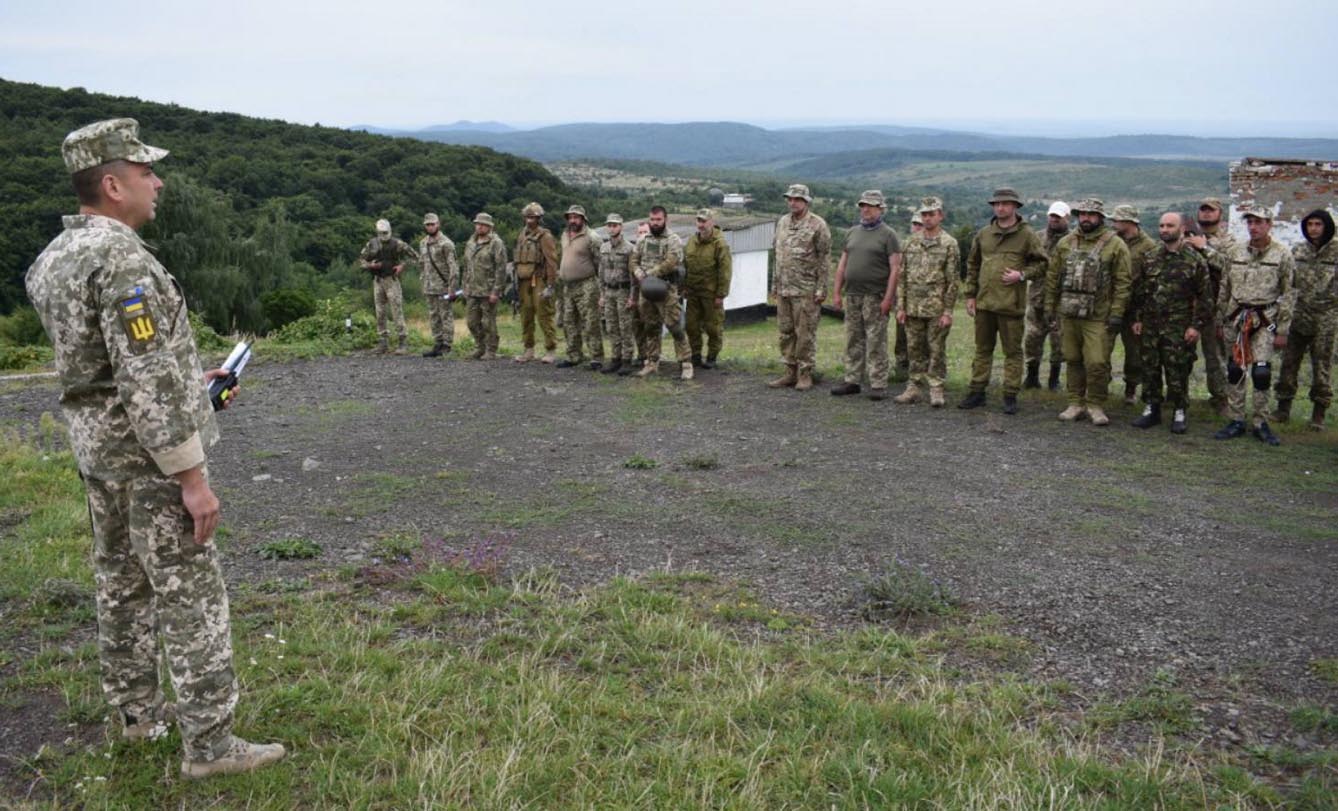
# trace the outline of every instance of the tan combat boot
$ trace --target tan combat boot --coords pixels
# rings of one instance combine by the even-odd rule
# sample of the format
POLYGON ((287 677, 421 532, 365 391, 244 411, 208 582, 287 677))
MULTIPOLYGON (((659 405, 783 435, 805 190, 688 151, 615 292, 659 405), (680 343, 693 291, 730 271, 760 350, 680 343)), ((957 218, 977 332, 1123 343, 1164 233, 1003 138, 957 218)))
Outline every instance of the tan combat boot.
POLYGON ((915 382, 911 382, 901 394, 893 398, 894 402, 900 404, 914 404, 919 402, 921 398, 921 391, 919 387, 915 382))
POLYGON ((1058 415, 1058 419, 1062 421, 1071 422, 1079 420, 1086 412, 1082 406, 1074 404, 1069 406, 1062 412, 1058 415))
POLYGON ((797 366, 787 364, 786 373, 781 377, 768 382, 768 387, 773 388, 782 388, 795 386, 797 382, 797 366))
POLYGON ((635 375, 640 378, 647 378, 657 373, 658 369, 658 362, 655 362, 647 360, 640 371, 635 375))
POLYGON ((490 349, 485 352, 482 357, 482 360, 487 361, 495 361, 497 358, 496 352, 490 349))
POLYGON ((556 361, 556 355, 553 351, 549 351, 541 357, 541 362, 545 364, 554 364, 556 361))
POLYGON ((1089 418, 1092 424, 1096 426, 1103 426, 1108 425, 1110 421, 1108 417, 1100 406, 1090 405, 1087 410, 1089 418))
POLYGON ((945 404, 945 392, 943 386, 930 386, 930 405, 934 408, 942 408, 945 404))
POLYGON ((479 347, 469 356, 474 360, 479 360, 484 357, 485 351, 483 347, 479 347))
POLYGON ((237 774, 252 771, 282 759, 286 753, 282 744, 257 744, 233 737, 228 751, 220 758, 208 761, 183 761, 180 774, 187 779, 201 779, 220 775, 237 774))
POLYGON ((525 347, 524 352, 520 355, 516 356, 514 360, 517 363, 524 363, 532 361, 534 359, 535 355, 533 347, 525 347))
POLYGON ((685 362, 681 364, 681 379, 687 381, 694 379, 694 365, 690 362, 685 362))
POLYGON ((811 371, 807 370, 799 370, 794 389, 797 391, 805 391, 809 390, 813 387, 813 383, 811 371))

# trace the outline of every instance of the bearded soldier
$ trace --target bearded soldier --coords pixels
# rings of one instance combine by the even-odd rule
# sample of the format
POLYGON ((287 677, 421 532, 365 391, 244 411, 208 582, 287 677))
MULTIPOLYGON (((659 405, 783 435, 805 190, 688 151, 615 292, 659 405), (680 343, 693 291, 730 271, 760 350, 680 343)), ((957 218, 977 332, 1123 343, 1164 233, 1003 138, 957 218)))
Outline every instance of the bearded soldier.
POLYGON ((678 268, 682 258, 682 240, 667 228, 667 211, 659 205, 651 207, 648 218, 649 232, 639 239, 629 261, 630 271, 640 290, 639 307, 645 328, 644 367, 636 374, 643 379, 657 373, 660 359, 663 327, 668 329, 674 341, 676 357, 683 380, 693 380, 694 372, 685 332, 681 326, 678 287, 678 268))
POLYGON ((1332 395, 1331 378, 1336 337, 1338 333, 1338 242, 1334 242, 1335 222, 1327 210, 1318 209, 1306 215, 1302 222, 1303 243, 1294 247, 1296 302, 1277 389, 1278 398, 1275 419, 1284 422, 1289 419, 1292 400, 1297 390, 1297 375, 1305 355, 1309 352, 1312 381, 1309 395, 1312 402, 1311 430, 1323 430, 1326 410, 1330 404, 1332 395))

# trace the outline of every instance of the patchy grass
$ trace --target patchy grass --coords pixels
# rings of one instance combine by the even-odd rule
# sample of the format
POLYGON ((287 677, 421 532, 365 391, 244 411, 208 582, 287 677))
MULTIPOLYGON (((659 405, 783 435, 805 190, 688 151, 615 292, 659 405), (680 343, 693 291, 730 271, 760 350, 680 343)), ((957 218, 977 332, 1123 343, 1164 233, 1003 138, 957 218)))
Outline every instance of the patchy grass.
POLYGON ((639 453, 635 453, 623 462, 623 467, 628 469, 639 470, 648 470, 656 468, 659 463, 655 460, 639 453))
POLYGON ((273 540, 259 544, 256 548, 257 554, 263 558, 273 560, 287 560, 310 559, 318 557, 322 551, 322 546, 308 539, 302 538, 286 538, 273 540))

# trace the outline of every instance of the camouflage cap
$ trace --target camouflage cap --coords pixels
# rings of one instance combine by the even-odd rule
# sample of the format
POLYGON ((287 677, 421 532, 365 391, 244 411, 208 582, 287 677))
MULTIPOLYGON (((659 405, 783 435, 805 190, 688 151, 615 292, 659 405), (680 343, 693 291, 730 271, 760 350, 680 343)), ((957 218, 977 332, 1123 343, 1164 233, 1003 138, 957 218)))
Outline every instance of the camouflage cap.
POLYGON ((522 212, 522 217, 542 217, 544 214, 544 208, 537 202, 532 202, 523 207, 522 212))
POLYGON ((139 140, 137 120, 129 118, 119 118, 96 122, 69 133, 62 143, 62 154, 67 170, 72 174, 115 160, 123 160, 139 163, 154 163, 170 154, 167 150, 146 145, 139 140))
POLYGON ((1072 205, 1072 211, 1079 213, 1096 213, 1105 216, 1104 203, 1100 199, 1094 198, 1086 198, 1077 202, 1072 205))
POLYGON ((1127 204, 1121 204, 1114 207, 1110 216, 1111 221, 1122 221, 1131 222, 1136 224, 1140 224, 1139 211, 1134 206, 1127 204))
POLYGON ((1242 217, 1252 217, 1272 222, 1274 218, 1275 214, 1272 208, 1258 203, 1250 203, 1239 206, 1238 209, 1242 217))
POLYGON ((812 203, 812 196, 807 185, 801 184, 791 184, 783 196, 787 199, 802 199, 808 202, 812 203))
POLYGON ((473 220, 473 223, 478 224, 486 225, 490 227, 494 226, 494 221, 490 214, 479 212, 473 220))
POLYGON ((382 234, 390 234, 392 231, 391 225, 387 219, 380 219, 376 221, 375 228, 376 232, 382 234))
POLYGON ((1050 206, 1046 216, 1053 215, 1066 219, 1071 215, 1071 209, 1069 205, 1063 201, 1055 201, 1050 206))
POLYGON ((921 212, 917 211, 912 216, 910 221, 912 225, 923 225, 923 221, 922 217, 921 212))
POLYGON ((1220 212, 1224 210, 1223 202, 1218 198, 1211 198, 1205 198, 1200 202, 1199 209, 1208 208, 1214 209, 1220 212))
POLYGON ((995 190, 988 202, 990 204, 1010 202, 1022 207, 1023 202, 1015 190, 1008 187, 1003 187, 995 190))
POLYGON ((617 224, 621 225, 624 221, 622 215, 615 213, 609 213, 606 218, 606 224, 617 224))
POLYGON ((858 205, 867 205, 882 208, 886 208, 886 202, 883 193, 879 190, 867 190, 862 193, 858 201, 858 205))
POLYGON ((943 210, 943 203, 941 199, 935 196, 929 196, 921 199, 916 214, 920 214, 943 210))
POLYGON ((424 215, 423 222, 424 225, 433 224, 440 224, 439 216, 435 213, 430 212, 424 215))
POLYGON ((566 216, 579 215, 583 219, 587 219, 586 212, 582 205, 571 205, 566 212, 566 216))
POLYGON ((714 212, 709 208, 702 208, 697 211, 696 215, 696 219, 700 221, 708 221, 714 219, 714 212))

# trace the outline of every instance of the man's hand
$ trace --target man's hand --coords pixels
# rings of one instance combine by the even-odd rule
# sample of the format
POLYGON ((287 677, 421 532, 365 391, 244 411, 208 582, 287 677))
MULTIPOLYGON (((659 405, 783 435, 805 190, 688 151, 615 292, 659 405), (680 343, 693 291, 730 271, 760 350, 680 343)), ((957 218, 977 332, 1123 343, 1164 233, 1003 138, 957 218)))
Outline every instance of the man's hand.
POLYGON ((892 309, 892 298, 889 296, 885 296, 880 303, 880 312, 882 316, 887 317, 892 309))
POLYGON ((201 466, 176 474, 175 477, 181 486, 183 505, 191 516, 194 526, 194 542, 199 545, 206 545, 211 539, 219 521, 219 501, 208 485, 201 466))
POLYGON ((820 305, 825 300, 826 296, 825 291, 818 291, 813 294, 813 299, 816 304, 820 305))
POLYGON ((1001 279, 1004 285, 1009 286, 1025 280, 1025 275, 1021 272, 1012 268, 1005 268, 1001 274, 1001 279))
POLYGON ((895 315, 896 323, 904 325, 907 319, 907 315, 906 311, 902 309, 898 309, 895 315))
POLYGON ((540 298, 544 300, 552 298, 553 294, 553 289, 552 285, 546 285, 543 289, 540 294, 540 298))
POLYGON ((490 304, 496 304, 499 300, 500 296, 496 293, 490 293, 488 299, 490 304))
POLYGON ((975 317, 977 312, 976 305, 976 298, 968 298, 966 301, 966 311, 970 317, 975 317))
POLYGON ((1134 321, 1130 326, 1131 332, 1136 336, 1142 336, 1142 323, 1138 321, 1134 321))
POLYGON ((392 270, 395 277, 399 277, 403 271, 403 263, 393 266, 392 270))
POLYGON ((945 329, 951 326, 953 322, 952 314, 948 313, 943 313, 938 320, 939 327, 945 329))
POLYGON ((1184 339, 1187 343, 1192 344, 1197 343, 1201 334, 1193 327, 1188 327, 1185 332, 1184 339))
POLYGON ((1196 249, 1201 251, 1205 249, 1207 245, 1207 238, 1202 235, 1187 234, 1183 239, 1196 249))
POLYGON ((714 300, 715 302, 715 307, 718 309, 723 307, 725 299, 723 297, 719 297, 714 300))
MULTIPOLYGON (((227 377, 229 373, 227 370, 220 368, 204 371, 204 382, 205 380, 206 389, 213 380, 227 377)), ((222 400, 222 408, 227 409, 235 399, 240 390, 239 382, 232 390, 230 395, 226 398, 222 400)))
POLYGON ((843 300, 839 290, 833 294, 832 305, 834 309, 843 310, 843 300))
POLYGON ((1215 329, 1217 340, 1225 340, 1225 333, 1224 329, 1221 325, 1217 325, 1215 329))
POLYGON ((635 280, 639 283, 645 279, 647 275, 644 270, 638 269, 634 274, 635 280))
POLYGON ((626 302, 626 309, 630 310, 634 310, 636 306, 636 300, 635 296, 629 296, 626 302))
POLYGON ((598 309, 601 311, 604 309, 606 300, 604 295, 601 294, 598 299, 597 304, 598 309))
POLYGON ((1285 348, 1287 344, 1287 335, 1279 333, 1274 335, 1273 342, 1273 347, 1280 349, 1285 348))

